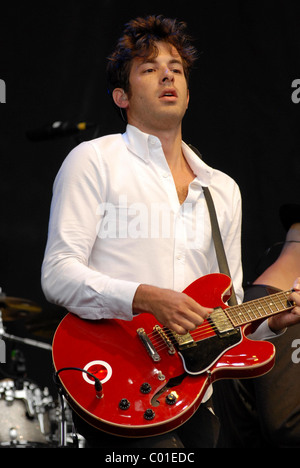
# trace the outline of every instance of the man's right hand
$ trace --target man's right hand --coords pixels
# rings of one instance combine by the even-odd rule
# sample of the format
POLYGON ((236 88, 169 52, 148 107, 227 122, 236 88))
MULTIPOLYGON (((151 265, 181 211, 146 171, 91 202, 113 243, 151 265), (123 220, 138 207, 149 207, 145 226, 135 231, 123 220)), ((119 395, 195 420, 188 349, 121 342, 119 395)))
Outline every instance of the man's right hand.
POLYGON ((173 330, 179 334, 184 334, 200 326, 213 310, 202 306, 186 294, 168 289, 164 289, 153 286, 141 284, 137 289, 133 301, 133 313, 136 314, 147 312, 153 314, 159 322, 161 324, 173 330))

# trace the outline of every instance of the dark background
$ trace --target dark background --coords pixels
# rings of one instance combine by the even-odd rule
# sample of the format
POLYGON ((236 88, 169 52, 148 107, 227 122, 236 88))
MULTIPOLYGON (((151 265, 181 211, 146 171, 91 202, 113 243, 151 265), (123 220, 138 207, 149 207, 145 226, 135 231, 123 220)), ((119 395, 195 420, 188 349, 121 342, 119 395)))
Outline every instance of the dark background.
POLYGON ((0 202, 0 287, 9 296, 24 297, 37 302, 47 311, 50 307, 44 299, 40 284, 40 271, 46 240, 52 184, 63 159, 79 140, 72 136, 35 142, 29 140, 25 132, 59 121, 79 122, 84 120, 100 126, 79 135, 80 140, 111 133, 123 132, 125 127, 112 106, 107 94, 105 75, 106 60, 127 21, 136 16, 151 14, 162 14, 186 21, 200 54, 191 82, 191 103, 183 125, 184 140, 198 147, 207 163, 226 172, 239 183, 243 200, 243 259, 245 283, 254 280, 258 273, 256 268, 266 248, 285 237, 278 215, 280 205, 300 201, 299 127, 300 105, 292 102, 292 81, 300 78, 299 2, 236 1, 158 2, 99 0, 73 1, 20 2, 15 6, 1 6, 1 45, 0 78, 6 81, 6 103, 0 105, 0 202))

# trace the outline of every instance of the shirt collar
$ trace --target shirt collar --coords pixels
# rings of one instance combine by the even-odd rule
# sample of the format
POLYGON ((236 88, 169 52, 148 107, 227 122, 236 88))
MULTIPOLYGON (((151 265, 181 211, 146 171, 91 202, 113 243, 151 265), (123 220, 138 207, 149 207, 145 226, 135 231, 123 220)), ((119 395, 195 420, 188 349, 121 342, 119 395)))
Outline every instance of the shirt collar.
POLYGON ((190 167, 193 171, 201 185, 207 187, 205 186, 210 186, 214 170, 203 161, 185 142, 182 142, 182 150, 185 157, 190 167))
MULTIPOLYGON (((154 144, 161 146, 160 140, 156 137, 145 133, 139 130, 138 128, 128 124, 126 128, 126 133, 123 134, 124 141, 128 149, 146 162, 148 161, 150 157, 149 146, 154 144)), ((202 186, 208 186, 210 185, 213 172, 213 169, 206 164, 203 160, 198 157, 195 153, 186 143, 182 142, 182 149, 185 157, 188 163, 195 174, 197 179, 202 186)))

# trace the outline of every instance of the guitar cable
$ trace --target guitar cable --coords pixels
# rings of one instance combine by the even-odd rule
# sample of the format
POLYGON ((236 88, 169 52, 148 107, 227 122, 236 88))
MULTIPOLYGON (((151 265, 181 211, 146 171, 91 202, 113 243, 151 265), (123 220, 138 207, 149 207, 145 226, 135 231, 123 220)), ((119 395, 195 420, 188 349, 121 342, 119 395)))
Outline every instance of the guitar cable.
MULTIPOLYGON (((102 391, 102 385, 100 380, 93 374, 89 372, 84 369, 76 367, 66 367, 60 369, 53 374, 53 379, 55 383, 58 388, 58 393, 60 398, 62 415, 61 413, 61 447, 66 447, 65 428, 65 420, 66 422, 65 414, 65 410, 63 396, 64 391, 61 385, 61 381, 58 378, 60 372, 65 371, 79 371, 88 375, 95 380, 95 384, 96 398, 101 398, 103 394, 102 391)), ((78 439, 75 444, 78 445, 78 439)))
POLYGON ((84 369, 76 367, 64 367, 66 368, 62 368, 55 372, 54 376, 54 380, 57 385, 59 385, 58 382, 57 378, 60 372, 69 370, 78 371, 85 373, 95 380, 95 389, 97 398, 99 398, 103 390, 101 382, 95 375, 90 372, 89 372, 84 369))

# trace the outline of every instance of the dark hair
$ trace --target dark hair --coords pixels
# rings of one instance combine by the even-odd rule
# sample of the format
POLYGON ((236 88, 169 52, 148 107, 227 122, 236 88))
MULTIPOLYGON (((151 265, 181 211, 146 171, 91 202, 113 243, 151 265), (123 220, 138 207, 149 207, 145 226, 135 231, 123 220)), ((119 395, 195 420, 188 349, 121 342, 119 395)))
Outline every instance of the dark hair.
POLYGON ((118 87, 122 88, 126 93, 130 91, 129 86, 129 77, 131 66, 131 61, 136 57, 149 57, 153 58, 157 56, 158 50, 155 43, 161 41, 171 44, 176 48, 183 62, 184 71, 187 82, 192 67, 197 57, 197 52, 191 43, 191 39, 186 32, 186 23, 179 22, 175 19, 166 18, 161 15, 157 16, 153 15, 145 18, 137 18, 126 24, 123 35, 119 40, 114 51, 108 58, 107 74, 109 90, 111 92, 118 87))

